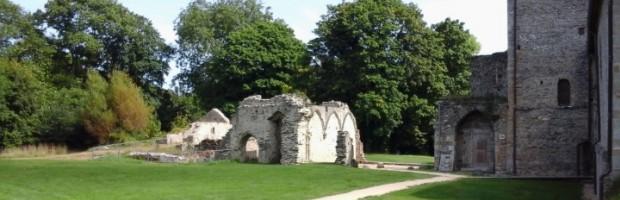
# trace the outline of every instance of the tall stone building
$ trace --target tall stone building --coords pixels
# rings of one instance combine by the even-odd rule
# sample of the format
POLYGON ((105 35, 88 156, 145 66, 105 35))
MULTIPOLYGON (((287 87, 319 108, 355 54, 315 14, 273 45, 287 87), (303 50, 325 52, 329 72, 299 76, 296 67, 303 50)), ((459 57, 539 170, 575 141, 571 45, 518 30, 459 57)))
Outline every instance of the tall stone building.
POLYGON ((620 2, 611 0, 508 0, 508 22, 509 46, 507 52, 477 57, 472 60, 471 96, 445 99, 438 103, 439 114, 435 130, 435 160, 439 171, 471 171, 476 173, 509 176, 546 177, 579 177, 592 178, 598 197, 603 198, 605 190, 620 173, 620 77, 620 55, 620 42, 613 37, 620 33, 620 2))

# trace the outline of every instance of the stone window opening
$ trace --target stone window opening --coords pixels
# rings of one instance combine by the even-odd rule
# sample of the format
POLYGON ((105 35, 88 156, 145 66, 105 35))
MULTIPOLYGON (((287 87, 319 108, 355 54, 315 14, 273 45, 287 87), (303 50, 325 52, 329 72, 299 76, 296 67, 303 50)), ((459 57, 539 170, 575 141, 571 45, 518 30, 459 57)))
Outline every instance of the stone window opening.
POLYGON ((557 90, 558 105, 564 107, 569 107, 571 103, 571 89, 570 82, 566 79, 560 79, 558 82, 558 92, 557 90))

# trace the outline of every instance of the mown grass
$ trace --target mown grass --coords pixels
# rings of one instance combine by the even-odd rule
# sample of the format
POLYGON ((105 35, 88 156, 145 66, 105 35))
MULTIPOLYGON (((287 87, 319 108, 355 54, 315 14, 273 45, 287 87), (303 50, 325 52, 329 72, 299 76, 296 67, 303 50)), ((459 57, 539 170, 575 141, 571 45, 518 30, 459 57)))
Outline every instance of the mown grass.
POLYGON ((385 162, 404 163, 408 163, 427 164, 431 165, 434 163, 434 159, 432 156, 420 155, 406 155, 384 154, 366 154, 366 158, 368 161, 385 162))
POLYGON ((243 164, 231 162, 220 162, 212 164, 164 164, 125 159, 106 159, 90 161, 12 160, 0 160, 0 199, 193 199, 306 199, 344 192, 351 190, 391 182, 430 177, 426 175, 359 169, 334 165, 275 165, 243 164))
POLYGON ((536 180, 517 180, 483 179, 462 179, 456 181, 424 185, 405 190, 392 193, 379 197, 367 198, 367 200, 438 200, 535 200, 577 200, 581 199, 581 185, 578 181, 536 180))

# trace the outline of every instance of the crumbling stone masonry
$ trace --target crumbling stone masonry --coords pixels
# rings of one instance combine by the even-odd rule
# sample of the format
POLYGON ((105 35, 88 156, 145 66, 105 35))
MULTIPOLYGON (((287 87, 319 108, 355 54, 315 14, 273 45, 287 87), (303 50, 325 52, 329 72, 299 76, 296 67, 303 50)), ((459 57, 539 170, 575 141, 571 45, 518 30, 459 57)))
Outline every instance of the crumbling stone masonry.
POLYGON ((321 105, 311 105, 308 99, 292 95, 281 95, 268 99, 263 99, 258 95, 249 97, 242 100, 232 121, 233 127, 227 136, 227 148, 231 149, 231 158, 243 161, 249 161, 245 147, 249 138, 256 138, 258 145, 257 162, 262 163, 280 163, 285 164, 319 162, 330 163, 339 162, 347 164, 359 162, 363 159, 362 145, 354 117, 346 104, 334 101, 322 103, 321 105), (338 138, 339 133, 344 136, 338 138))

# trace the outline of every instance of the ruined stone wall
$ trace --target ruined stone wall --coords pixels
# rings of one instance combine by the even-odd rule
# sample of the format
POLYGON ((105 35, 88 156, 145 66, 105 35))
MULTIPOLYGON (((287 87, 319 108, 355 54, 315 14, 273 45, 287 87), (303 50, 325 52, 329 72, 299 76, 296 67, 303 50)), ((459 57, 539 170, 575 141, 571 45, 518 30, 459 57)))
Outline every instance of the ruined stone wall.
POLYGON ((579 145, 588 140, 587 120, 588 112, 588 80, 586 27, 587 23, 587 1, 579 0, 509 0, 509 23, 508 80, 508 96, 510 111, 507 118, 509 141, 514 141, 516 156, 516 175, 523 176, 576 176, 580 164, 577 157, 579 145), (571 88, 570 106, 558 106, 558 83, 560 79, 569 80, 571 88), (514 130, 515 138, 511 136, 514 130))
POLYGON ((472 74, 470 80, 471 96, 476 97, 482 97, 493 96, 506 97, 506 79, 507 57, 506 52, 501 52, 499 53, 495 53, 491 55, 483 55, 474 57, 471 62, 471 72, 472 74))
POLYGON ((339 142, 343 142, 345 155, 342 163, 349 164, 357 162, 364 154, 359 148, 361 142, 354 117, 346 104, 335 101, 325 102, 320 105, 311 105, 308 99, 292 95, 280 95, 269 99, 263 99, 259 96, 248 97, 241 102, 233 119, 233 128, 227 136, 228 148, 232 150, 231 155, 233 159, 244 160, 244 147, 248 137, 256 137, 258 145, 258 163, 280 163, 284 164, 318 162, 325 163, 335 163, 338 157, 337 147, 339 142), (343 137, 344 141, 339 141, 339 132, 343 137))
POLYGON ((233 128, 229 134, 230 140, 231 156, 235 159, 243 160, 243 148, 246 140, 250 135, 257 139, 259 154, 258 162, 263 163, 276 163, 289 164, 298 162, 298 143, 299 127, 305 127, 303 119, 308 113, 304 112, 303 108, 309 103, 305 99, 294 96, 285 95, 281 95, 268 99, 262 99, 261 96, 252 96, 241 101, 236 114, 233 119, 233 128))

